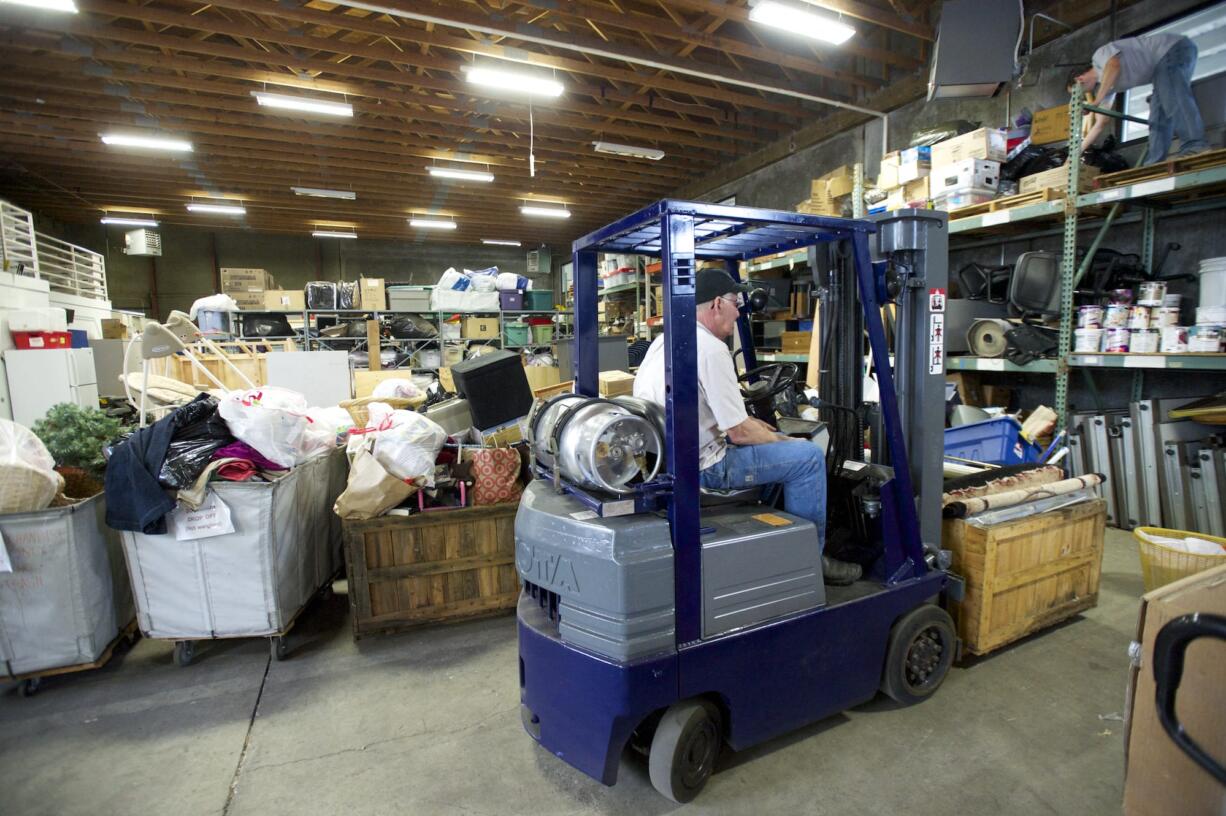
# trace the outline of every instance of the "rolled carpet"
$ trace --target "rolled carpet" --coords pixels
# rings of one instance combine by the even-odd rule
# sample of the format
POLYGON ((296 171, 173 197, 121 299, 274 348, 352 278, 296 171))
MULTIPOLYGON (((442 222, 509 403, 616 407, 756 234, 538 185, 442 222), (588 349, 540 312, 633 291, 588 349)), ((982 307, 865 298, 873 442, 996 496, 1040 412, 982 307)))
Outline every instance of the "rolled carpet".
POLYGON ((987 510, 1008 507, 1046 497, 1061 495, 1086 488, 1096 487, 1106 480, 1102 474, 1093 473, 1046 484, 1031 486, 985 496, 971 497, 946 504, 943 511, 944 518, 964 518, 987 510))

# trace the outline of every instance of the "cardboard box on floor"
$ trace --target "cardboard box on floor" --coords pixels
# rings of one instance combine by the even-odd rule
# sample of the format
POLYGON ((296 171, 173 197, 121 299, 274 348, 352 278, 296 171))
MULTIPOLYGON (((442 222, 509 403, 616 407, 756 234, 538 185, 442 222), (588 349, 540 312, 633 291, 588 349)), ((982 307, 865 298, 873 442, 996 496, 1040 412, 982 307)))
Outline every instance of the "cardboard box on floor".
POLYGON ((635 376, 626 372, 615 370, 613 371, 601 371, 598 376, 598 386, 600 395, 604 397, 611 397, 632 394, 635 376))
MULTIPOLYGON (((1151 816, 1155 814, 1218 814, 1226 812, 1226 790, 1177 746, 1166 733, 1158 719, 1154 673, 1154 643, 1159 631, 1169 622, 1186 614, 1201 613, 1226 615, 1226 565, 1163 586, 1142 597, 1136 637, 1141 652, 1131 668, 1125 707, 1125 772, 1124 813, 1128 816, 1151 816)), ((1187 729, 1188 735, 1221 764, 1226 758, 1226 672, 1226 649, 1221 642, 1205 637, 1189 645, 1177 699, 1177 716, 1187 729)))

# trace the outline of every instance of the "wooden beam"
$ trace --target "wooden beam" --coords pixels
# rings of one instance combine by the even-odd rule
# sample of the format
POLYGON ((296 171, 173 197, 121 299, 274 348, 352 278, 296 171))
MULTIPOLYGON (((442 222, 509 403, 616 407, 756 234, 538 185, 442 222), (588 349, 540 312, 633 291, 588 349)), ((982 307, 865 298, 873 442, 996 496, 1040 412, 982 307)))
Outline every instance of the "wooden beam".
POLYGON ((854 18, 875 24, 891 30, 931 42, 935 40, 935 32, 930 26, 895 13, 855 0, 806 0, 814 5, 854 18))

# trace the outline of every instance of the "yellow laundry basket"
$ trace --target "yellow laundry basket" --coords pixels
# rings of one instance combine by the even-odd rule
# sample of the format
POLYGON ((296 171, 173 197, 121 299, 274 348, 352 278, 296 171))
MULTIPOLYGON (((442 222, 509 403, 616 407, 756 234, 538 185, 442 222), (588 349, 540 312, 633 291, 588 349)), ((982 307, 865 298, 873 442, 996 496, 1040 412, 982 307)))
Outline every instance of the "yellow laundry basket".
POLYGON ((1194 537, 1214 542, 1226 547, 1226 539, 1194 532, 1152 527, 1138 527, 1133 530, 1134 538, 1138 541, 1144 586, 1147 592, 1190 575, 1226 564, 1226 555, 1206 555, 1189 553, 1147 540, 1141 534, 1174 538, 1194 537))

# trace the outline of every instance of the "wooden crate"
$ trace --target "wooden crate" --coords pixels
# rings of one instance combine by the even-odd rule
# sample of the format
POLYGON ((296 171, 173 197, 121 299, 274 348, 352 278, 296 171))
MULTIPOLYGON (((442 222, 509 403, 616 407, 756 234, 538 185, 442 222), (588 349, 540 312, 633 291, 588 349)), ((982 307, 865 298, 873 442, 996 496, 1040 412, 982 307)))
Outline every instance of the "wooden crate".
POLYGON ((951 610, 966 652, 982 655, 1095 606, 1097 601, 1106 517, 1105 501, 1097 500, 982 529, 961 519, 944 522, 943 546, 953 553, 953 571, 966 578, 966 595, 962 602, 953 604, 951 610))
POLYGON ((398 631, 424 624, 481 616, 514 609, 520 589, 515 567, 514 524, 518 502, 484 507, 435 511, 405 516, 386 516, 371 520, 343 522, 344 545, 355 640, 370 633, 398 631))

